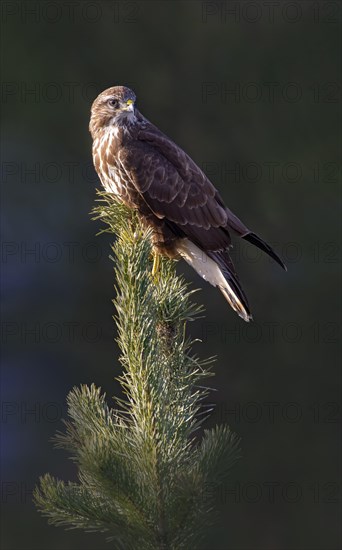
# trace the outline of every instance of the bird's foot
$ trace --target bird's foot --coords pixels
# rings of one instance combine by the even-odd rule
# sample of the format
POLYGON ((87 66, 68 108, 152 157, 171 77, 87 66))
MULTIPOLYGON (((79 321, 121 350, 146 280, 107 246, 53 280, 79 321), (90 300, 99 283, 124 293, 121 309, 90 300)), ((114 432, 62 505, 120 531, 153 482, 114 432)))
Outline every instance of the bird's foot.
POLYGON ((151 271, 152 278, 156 280, 158 278, 157 276, 159 271, 160 263, 160 256, 158 252, 154 251, 153 252, 153 262, 152 273, 151 271))

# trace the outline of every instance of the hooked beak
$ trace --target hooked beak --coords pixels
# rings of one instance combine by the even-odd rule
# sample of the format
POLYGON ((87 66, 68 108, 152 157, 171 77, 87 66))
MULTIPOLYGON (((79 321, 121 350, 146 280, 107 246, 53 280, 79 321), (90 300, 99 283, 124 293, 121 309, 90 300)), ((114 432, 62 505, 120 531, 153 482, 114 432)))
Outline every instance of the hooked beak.
POLYGON ((132 112, 134 111, 134 101, 132 99, 128 99, 122 108, 122 110, 132 112))

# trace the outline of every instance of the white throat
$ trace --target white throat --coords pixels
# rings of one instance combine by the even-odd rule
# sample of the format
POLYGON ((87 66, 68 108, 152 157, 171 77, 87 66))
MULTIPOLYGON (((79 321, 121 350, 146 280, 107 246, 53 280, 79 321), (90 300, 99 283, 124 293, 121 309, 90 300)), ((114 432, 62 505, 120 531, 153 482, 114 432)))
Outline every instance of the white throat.
POLYGON ((126 111, 120 112, 111 119, 111 123, 112 123, 114 127, 122 128, 124 129, 133 124, 135 124, 136 120, 137 120, 135 115, 134 110, 130 111, 126 111))

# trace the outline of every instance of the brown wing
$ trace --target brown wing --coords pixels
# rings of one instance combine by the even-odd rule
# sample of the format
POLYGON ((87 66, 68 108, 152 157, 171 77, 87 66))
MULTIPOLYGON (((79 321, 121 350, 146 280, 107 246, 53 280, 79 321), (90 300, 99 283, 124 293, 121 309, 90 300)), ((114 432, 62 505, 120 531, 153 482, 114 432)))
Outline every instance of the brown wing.
POLYGON ((233 212, 226 207, 217 190, 202 171, 187 154, 159 130, 140 115, 143 122, 136 139, 131 142, 129 147, 124 147, 119 153, 119 160, 127 175, 148 206, 158 218, 163 218, 180 234, 188 238, 204 251, 217 251, 227 249, 231 243, 229 229, 233 229, 237 234, 258 247, 271 256, 281 267, 286 268, 283 262, 270 246, 258 236, 250 231, 233 212))
POLYGON ((230 236, 227 228, 228 222, 228 213, 216 189, 201 170, 184 152, 165 136, 151 125, 148 129, 139 133, 139 138, 118 153, 121 165, 144 200, 157 217, 162 218, 174 225, 181 234, 191 240, 203 250, 221 250, 227 248, 231 242, 230 236))

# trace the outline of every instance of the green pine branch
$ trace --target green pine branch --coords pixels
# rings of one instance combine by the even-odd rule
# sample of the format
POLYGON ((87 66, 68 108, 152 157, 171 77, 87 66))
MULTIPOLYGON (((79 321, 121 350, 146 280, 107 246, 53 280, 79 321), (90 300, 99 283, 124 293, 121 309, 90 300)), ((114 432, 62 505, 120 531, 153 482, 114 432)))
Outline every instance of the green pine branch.
POLYGON ((65 422, 65 431, 56 435, 56 445, 69 451, 78 468, 78 483, 66 483, 47 475, 42 477, 34 495, 36 505, 52 524, 84 529, 88 531, 104 531, 116 549, 141 550, 194 548, 209 521, 213 506, 212 498, 205 492, 208 485, 214 486, 223 480, 239 456, 239 441, 226 425, 205 431, 200 440, 196 432, 209 413, 203 401, 209 392, 204 385, 206 378, 212 375, 211 369, 212 360, 201 360, 191 354, 191 342, 186 335, 186 323, 195 319, 202 313, 202 308, 191 301, 193 292, 175 270, 175 262, 163 258, 158 275, 152 279, 150 232, 142 226, 137 215, 105 194, 101 193, 101 205, 95 209, 96 217, 105 222, 106 230, 118 236, 112 248, 116 283, 115 318, 121 355, 122 373, 119 378, 125 398, 116 400, 116 408, 109 407, 102 392, 93 385, 73 389, 68 396, 69 420, 65 422))

